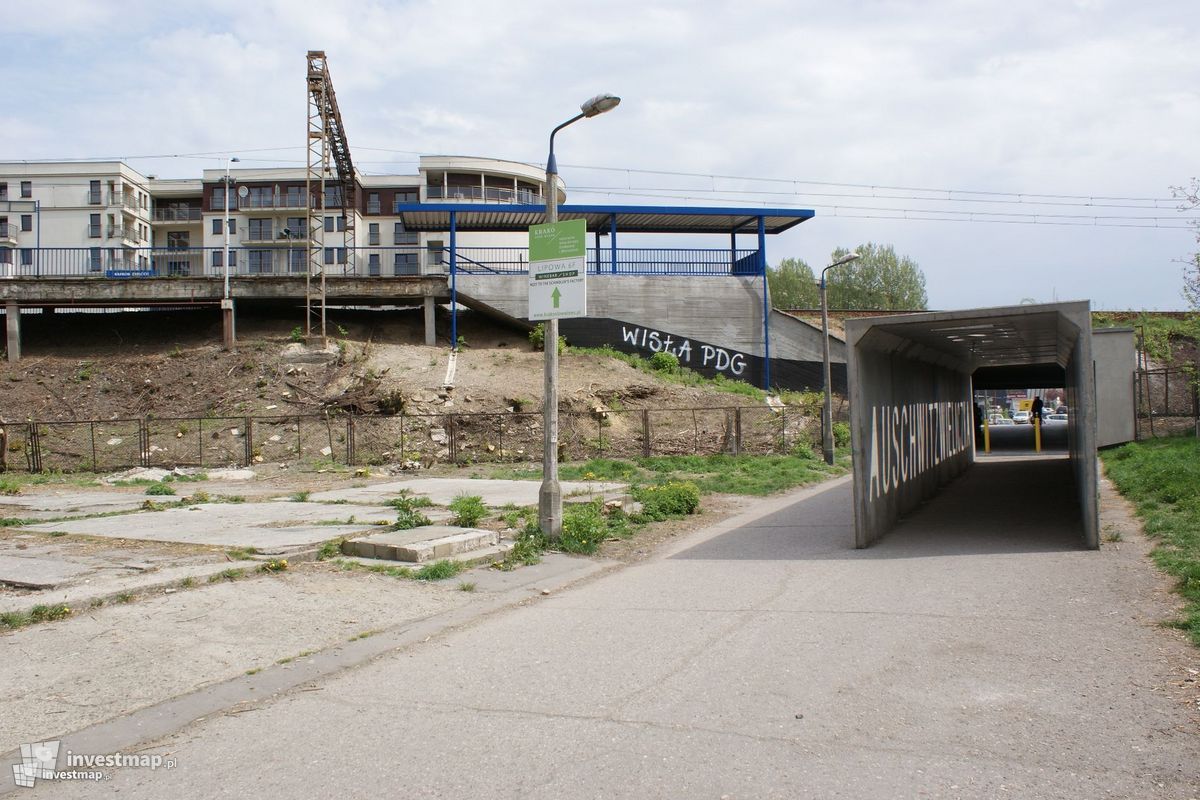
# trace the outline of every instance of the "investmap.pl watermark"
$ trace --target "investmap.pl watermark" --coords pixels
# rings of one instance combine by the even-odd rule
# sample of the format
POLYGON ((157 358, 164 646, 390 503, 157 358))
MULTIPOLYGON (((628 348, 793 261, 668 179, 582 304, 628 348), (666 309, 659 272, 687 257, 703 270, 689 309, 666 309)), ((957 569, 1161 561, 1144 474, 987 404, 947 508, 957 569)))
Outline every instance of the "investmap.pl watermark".
POLYGON ((12 766, 16 786, 32 789, 38 780, 79 781, 101 782, 112 778, 112 769, 119 768, 174 769, 177 760, 158 754, 115 753, 97 754, 83 754, 65 750, 63 768, 59 769, 60 741, 47 741, 21 745, 21 763, 12 766))

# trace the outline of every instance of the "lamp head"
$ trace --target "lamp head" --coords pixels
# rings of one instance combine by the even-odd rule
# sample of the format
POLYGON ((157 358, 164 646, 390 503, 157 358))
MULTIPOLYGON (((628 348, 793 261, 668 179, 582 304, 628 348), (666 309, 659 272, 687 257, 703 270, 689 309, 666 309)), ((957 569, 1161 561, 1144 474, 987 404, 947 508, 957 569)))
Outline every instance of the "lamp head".
POLYGON ((585 117, 590 118, 611 110, 617 106, 621 101, 619 97, 605 93, 591 98, 580 106, 581 111, 585 117))

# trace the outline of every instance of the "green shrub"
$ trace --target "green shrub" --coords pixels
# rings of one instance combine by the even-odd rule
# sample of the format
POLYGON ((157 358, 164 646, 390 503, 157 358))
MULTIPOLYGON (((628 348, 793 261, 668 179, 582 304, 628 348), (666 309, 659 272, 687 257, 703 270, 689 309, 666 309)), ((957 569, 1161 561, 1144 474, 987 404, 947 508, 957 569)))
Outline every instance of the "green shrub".
POLYGON ((635 492, 636 499, 642 504, 641 516, 649 520, 661 520, 680 517, 695 513, 700 504, 700 491, 695 483, 681 481, 672 481, 662 484, 642 487, 635 492))
POLYGON ((653 355, 649 360, 651 367, 654 371, 674 374, 679 372, 680 368, 680 363, 678 358, 675 354, 665 351, 661 351, 653 355))
POLYGON ((299 326, 295 326, 290 333, 290 338, 292 342, 300 343, 304 341, 305 337, 303 329, 299 326))
MULTIPOLYGON (((543 350, 545 343, 545 323, 538 323, 529 333, 528 337, 531 344, 535 350, 543 350)), ((562 354, 566 347, 566 338, 560 335, 558 338, 558 353, 562 354)))
POLYGON ((850 445, 851 433, 849 424, 845 422, 835 422, 832 427, 834 442, 836 448, 845 448, 850 445))
POLYGON ((415 571, 411 576, 417 580, 428 581, 442 580, 456 576, 466 568, 462 563, 448 560, 440 560, 425 565, 415 571))
POLYGON ((16 479, 9 477, 0 478, 0 494, 7 495, 18 495, 22 492, 21 484, 16 479))
POLYGON ((454 524, 464 527, 474 527, 487 515, 488 511, 480 496, 460 494, 449 504, 449 508, 454 514, 454 524))
POLYGON ((405 530, 430 525, 432 520, 414 508, 398 508, 398 512, 397 521, 391 526, 393 530, 405 530))
POLYGON ((165 483, 155 483, 148 486, 145 491, 145 495, 158 496, 172 496, 176 494, 175 489, 171 486, 165 483))
POLYGON ((566 552, 584 554, 593 554, 608 535, 608 527, 600 500, 584 504, 572 504, 564 507, 561 538, 557 544, 560 549, 566 552))

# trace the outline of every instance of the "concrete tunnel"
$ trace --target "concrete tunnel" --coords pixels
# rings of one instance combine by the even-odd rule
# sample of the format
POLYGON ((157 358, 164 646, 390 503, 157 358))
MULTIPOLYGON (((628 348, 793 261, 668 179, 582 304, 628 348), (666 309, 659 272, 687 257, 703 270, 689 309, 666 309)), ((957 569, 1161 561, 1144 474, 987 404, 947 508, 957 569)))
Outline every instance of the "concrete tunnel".
POLYGON ((930 499, 976 463, 973 400, 975 388, 1064 387, 1070 409, 1067 436, 1071 484, 1085 547, 1099 548, 1096 402, 1090 305, 1086 301, 875 317, 847 320, 846 331, 854 481, 855 547, 870 547, 905 516, 930 499))

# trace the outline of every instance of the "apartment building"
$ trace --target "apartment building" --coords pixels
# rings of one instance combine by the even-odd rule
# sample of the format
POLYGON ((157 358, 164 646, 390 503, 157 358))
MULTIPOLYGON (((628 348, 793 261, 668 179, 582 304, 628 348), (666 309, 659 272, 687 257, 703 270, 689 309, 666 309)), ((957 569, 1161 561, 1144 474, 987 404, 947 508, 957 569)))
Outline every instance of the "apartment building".
MULTIPOLYGON (((447 270, 448 233, 406 231, 397 210, 402 205, 439 202, 543 204, 545 177, 540 167, 486 158, 424 156, 415 175, 357 175, 350 205, 339 182, 330 179, 323 197, 308 197, 305 169, 247 168, 223 169, 207 169, 198 178, 164 179, 142 174, 121 162, 0 163, 0 276, 61 276, 106 274, 113 277, 207 275, 224 273, 227 241, 231 275, 305 273, 309 267, 309 220, 319 223, 317 256, 327 274, 373 276, 441 274, 447 270)), ((463 233, 458 236, 459 248, 524 248, 524 236, 505 233, 463 233)), ((559 183, 560 201, 566 197, 559 183)))

